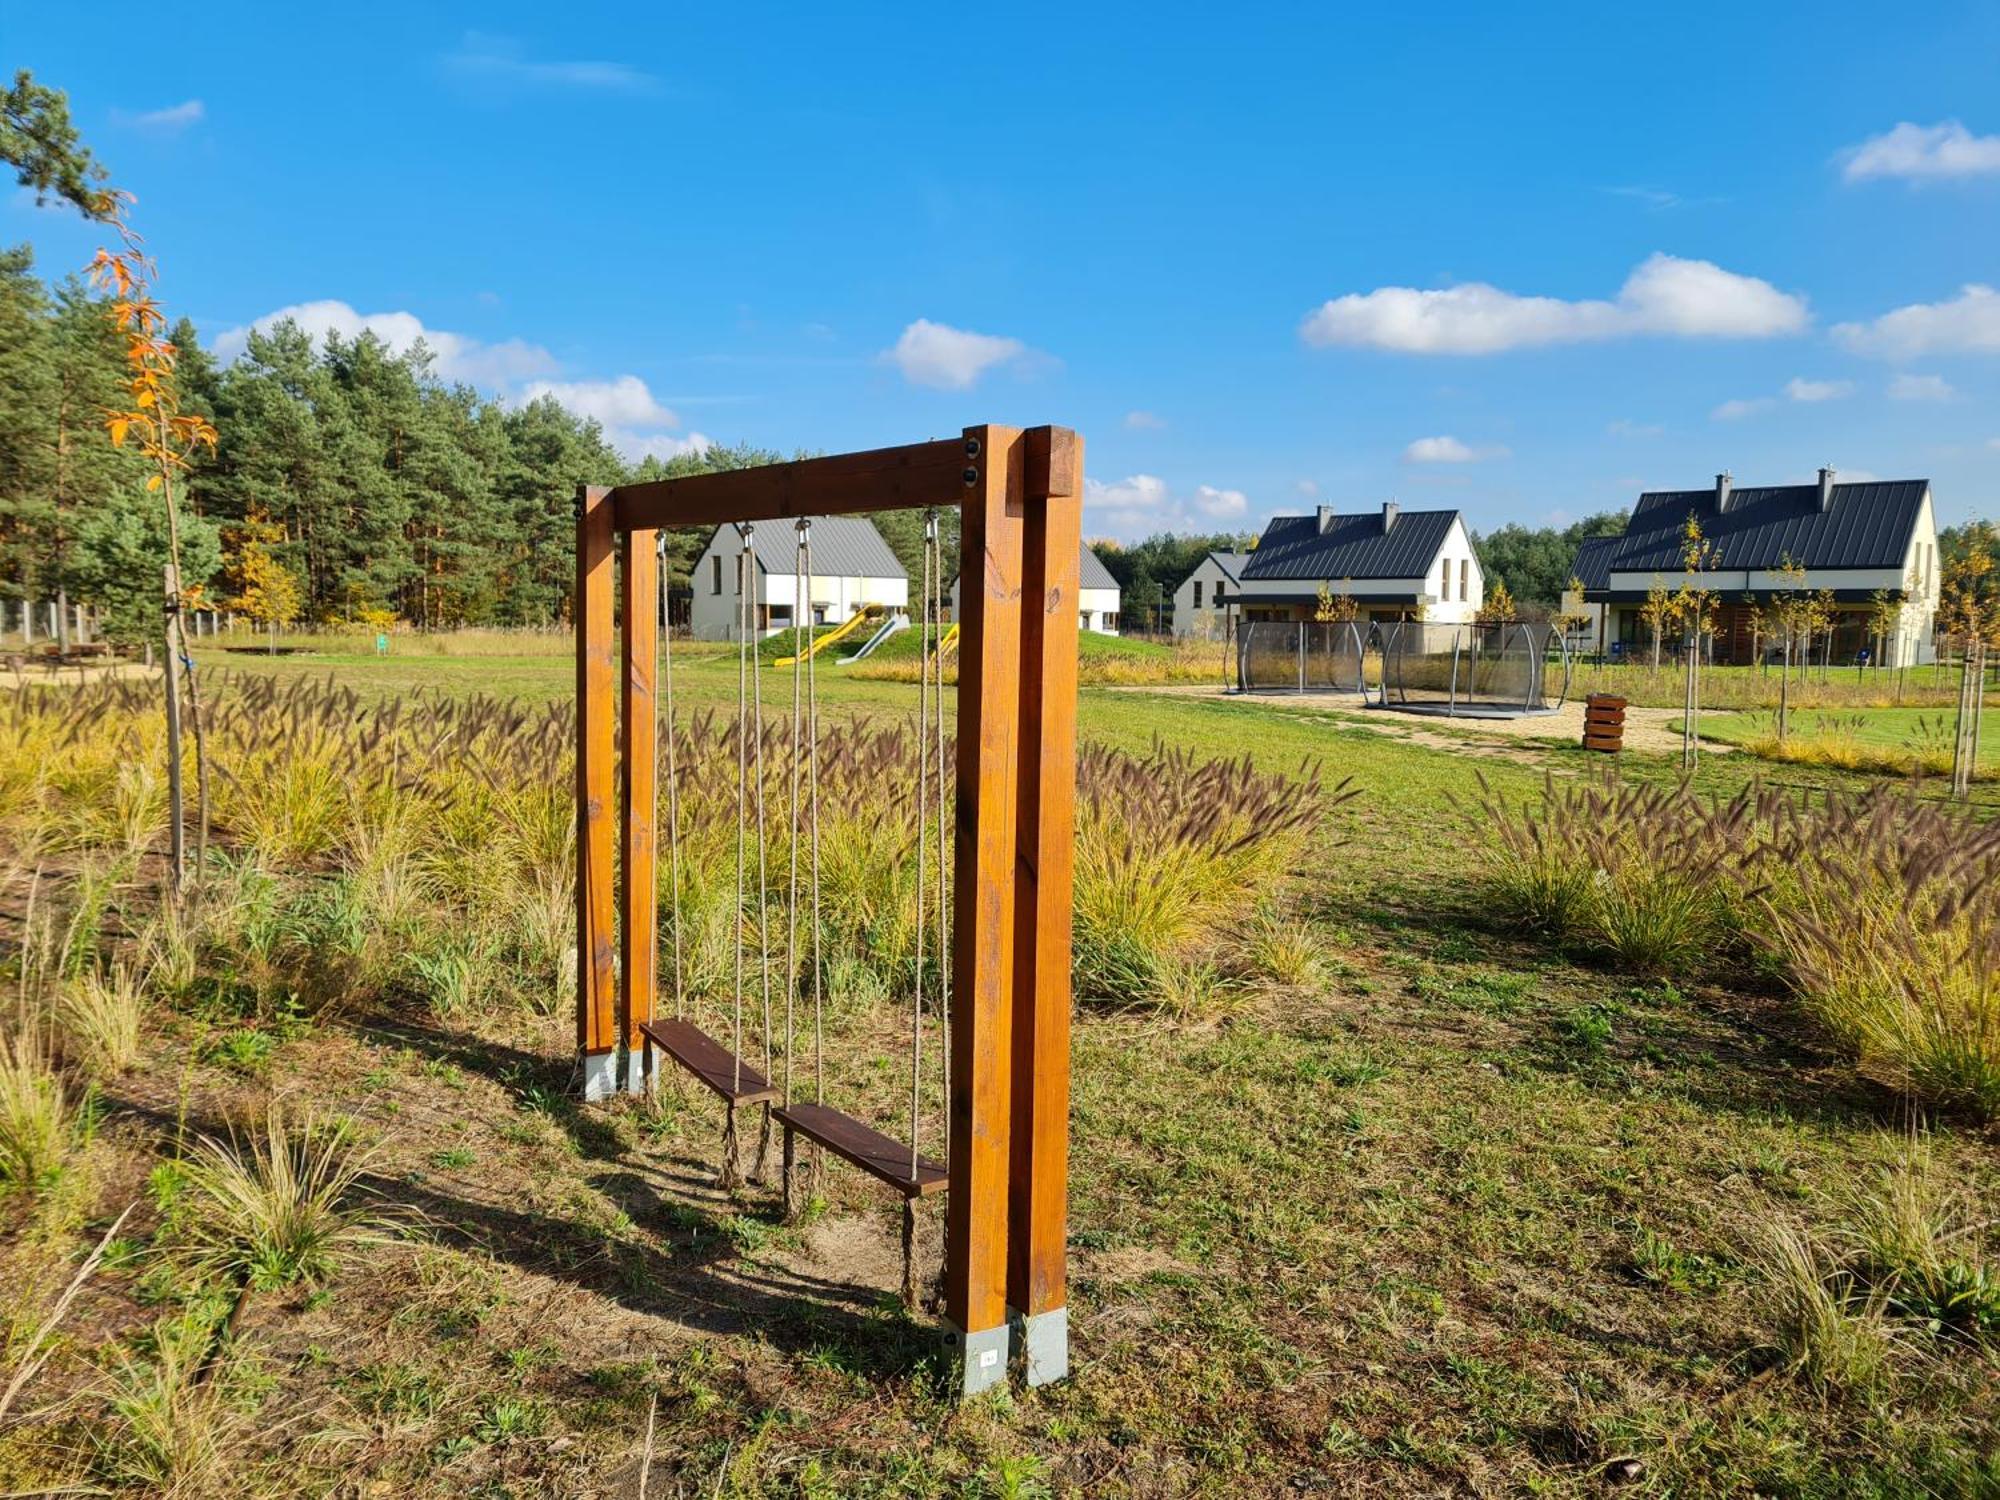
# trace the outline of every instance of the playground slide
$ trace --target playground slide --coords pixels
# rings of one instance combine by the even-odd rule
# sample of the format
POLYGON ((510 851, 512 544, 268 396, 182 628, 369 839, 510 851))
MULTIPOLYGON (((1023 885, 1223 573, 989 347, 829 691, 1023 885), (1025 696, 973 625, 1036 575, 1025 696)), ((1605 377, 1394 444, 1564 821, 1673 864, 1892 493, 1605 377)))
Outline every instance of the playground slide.
POLYGON ((836 664, 858 661, 868 656, 885 641, 898 632, 908 627, 908 619, 904 615, 892 613, 886 617, 878 630, 852 655, 837 659, 836 664))
POLYGON ((936 649, 941 655, 955 651, 959 637, 960 627, 955 622, 945 633, 938 643, 936 649))
POLYGON ((805 652, 777 659, 773 665, 777 667, 787 667, 804 658, 816 656, 827 648, 854 634, 871 617, 864 611, 857 611, 836 629, 813 637, 805 652))

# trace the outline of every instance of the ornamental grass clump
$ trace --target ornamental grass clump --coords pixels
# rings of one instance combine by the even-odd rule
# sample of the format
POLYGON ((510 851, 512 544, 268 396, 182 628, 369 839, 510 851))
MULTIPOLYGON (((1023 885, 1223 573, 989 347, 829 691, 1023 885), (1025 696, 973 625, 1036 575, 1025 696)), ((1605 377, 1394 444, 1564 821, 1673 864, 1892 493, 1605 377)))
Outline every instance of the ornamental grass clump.
POLYGON ((1075 973, 1079 996, 1125 1003, 1172 1003, 1184 1011, 1188 997, 1216 993, 1216 986, 1191 980, 1188 962, 1217 946, 1239 947, 1242 932, 1281 884, 1309 836, 1329 811, 1359 795, 1349 782, 1323 789, 1316 767, 1302 767, 1299 780, 1258 770, 1249 758, 1196 765, 1191 754, 1155 744, 1141 759, 1091 745, 1080 754, 1074 907, 1075 973))
POLYGON ((1757 891, 1762 852, 1758 831, 1768 821, 1774 799, 1749 789, 1726 801, 1702 801, 1685 787, 1665 788, 1607 780, 1590 785, 1558 784, 1550 777, 1539 799, 1512 806, 1485 786, 1479 820, 1491 833, 1485 880, 1501 916, 1638 973, 1676 977, 1708 970, 1744 949, 1747 899, 1757 891))
POLYGON ((1809 809, 1785 808, 1771 839, 1771 860, 1785 877, 1759 900, 1772 944, 1801 1003, 1870 1075, 1926 1103, 1965 1109, 1985 1119, 2000 1115, 2000 827, 1885 789, 1857 798, 1831 797, 1809 809))

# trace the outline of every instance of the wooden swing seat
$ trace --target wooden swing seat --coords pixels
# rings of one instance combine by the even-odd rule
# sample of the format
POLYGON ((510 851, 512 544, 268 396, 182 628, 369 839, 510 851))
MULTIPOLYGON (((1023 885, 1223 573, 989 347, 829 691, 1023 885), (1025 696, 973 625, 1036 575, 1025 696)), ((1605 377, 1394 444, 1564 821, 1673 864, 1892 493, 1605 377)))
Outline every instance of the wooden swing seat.
POLYGON ((687 1021, 656 1019, 640 1023, 639 1029, 652 1043, 725 1101, 733 1105, 768 1103, 779 1097, 778 1092, 760 1072, 742 1062, 727 1048, 687 1021))
POLYGON ((949 1183, 946 1167, 926 1157, 919 1157, 913 1174, 911 1149, 860 1121, 827 1106, 811 1103, 797 1103, 774 1110, 774 1117, 788 1130, 803 1135, 896 1190, 906 1199, 927 1196, 945 1190, 949 1183))

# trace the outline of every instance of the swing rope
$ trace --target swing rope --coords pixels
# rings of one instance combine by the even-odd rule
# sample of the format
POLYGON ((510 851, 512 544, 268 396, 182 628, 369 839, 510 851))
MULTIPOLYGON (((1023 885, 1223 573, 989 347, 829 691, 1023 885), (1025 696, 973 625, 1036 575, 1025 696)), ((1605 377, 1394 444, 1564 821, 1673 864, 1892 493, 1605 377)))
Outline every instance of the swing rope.
MULTIPOLYGON (((737 523, 742 543, 737 566, 738 604, 739 677, 737 701, 738 769, 736 807, 736 917, 732 1046, 732 1089, 741 1090, 742 1015, 744 983, 744 947, 742 929, 745 906, 747 814, 749 765, 748 726, 750 661, 748 653, 751 633, 750 566, 752 555, 752 527, 737 523)), ((727 1104, 723 1141, 724 1161, 717 1185, 732 1192, 743 1184, 734 1097, 727 1104)))
MULTIPOLYGON (((680 830, 674 701, 672 633, 670 614, 671 597, 665 565, 659 569, 659 584, 663 607, 662 619, 665 734, 669 833, 672 951, 672 967, 676 1020, 685 1021, 685 997, 682 940, 682 917, 683 897, 680 864, 680 830)), ((659 546, 664 565, 666 539, 663 533, 659 546)))
MULTIPOLYGON (((771 968, 768 879, 768 839, 764 753, 764 730, 759 663, 751 661, 755 747, 755 796, 757 831, 758 900, 756 909, 758 934, 764 1076, 768 1080, 773 1070, 771 968)), ((750 1181, 764 1182, 774 1126, 768 1099, 762 1105, 762 1119, 756 1163, 750 1181)))

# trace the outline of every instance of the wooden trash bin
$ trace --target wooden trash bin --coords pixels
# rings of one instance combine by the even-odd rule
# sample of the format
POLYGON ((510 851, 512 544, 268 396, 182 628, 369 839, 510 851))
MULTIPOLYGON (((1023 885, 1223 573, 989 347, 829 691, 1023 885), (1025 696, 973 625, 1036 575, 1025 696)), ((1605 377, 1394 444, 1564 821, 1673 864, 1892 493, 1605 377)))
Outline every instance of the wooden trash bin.
POLYGON ((1600 693, 1587 696, 1583 737, 1583 747, 1588 750, 1610 753, 1622 752, 1623 745, 1623 730, 1627 701, 1624 697, 1600 693))

